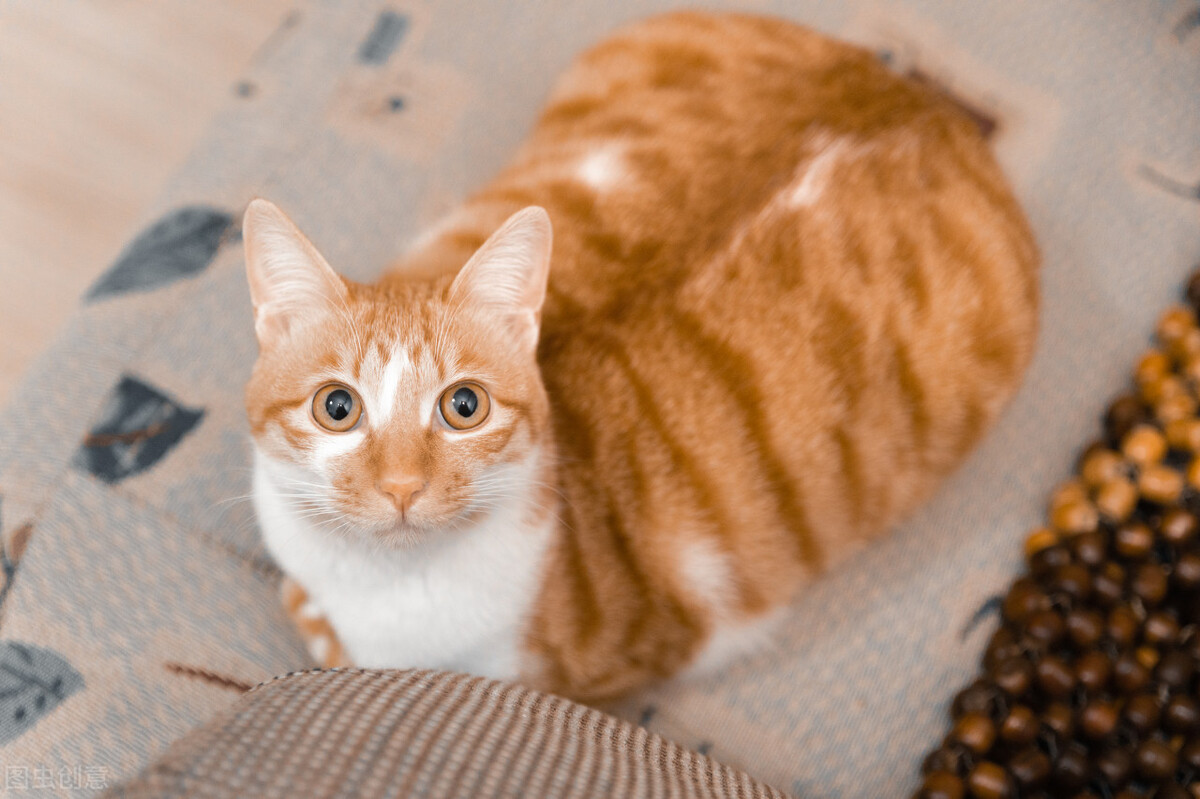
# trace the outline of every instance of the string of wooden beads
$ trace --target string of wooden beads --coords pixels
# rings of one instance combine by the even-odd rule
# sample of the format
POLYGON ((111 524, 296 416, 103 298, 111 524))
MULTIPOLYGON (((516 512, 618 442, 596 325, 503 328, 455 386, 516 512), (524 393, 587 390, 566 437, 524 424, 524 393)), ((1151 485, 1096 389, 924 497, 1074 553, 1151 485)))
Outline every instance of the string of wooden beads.
POLYGON ((1200 799, 1200 352, 1200 275, 1197 271, 1187 286, 1187 304, 1167 309, 1156 329, 1157 346, 1141 357, 1134 371, 1134 390, 1112 402, 1104 418, 1104 435, 1081 453, 1076 475, 1052 492, 1048 526, 1032 531, 1024 544, 1028 572, 1013 583, 1001 604, 1001 627, 992 635, 984 655, 982 675, 953 698, 951 732, 924 760, 918 799, 1200 799))

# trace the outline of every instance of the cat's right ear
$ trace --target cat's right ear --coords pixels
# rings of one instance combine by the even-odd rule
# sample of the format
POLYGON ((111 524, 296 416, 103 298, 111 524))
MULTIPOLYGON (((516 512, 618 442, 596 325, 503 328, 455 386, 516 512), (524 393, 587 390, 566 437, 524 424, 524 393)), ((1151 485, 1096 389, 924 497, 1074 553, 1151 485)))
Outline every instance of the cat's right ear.
POLYGON ((290 219, 275 204, 263 199, 254 199, 245 210, 242 229, 249 288, 254 310, 255 329, 260 345, 266 347, 286 336, 289 330, 313 317, 323 315, 345 301, 348 293, 347 285, 290 219))

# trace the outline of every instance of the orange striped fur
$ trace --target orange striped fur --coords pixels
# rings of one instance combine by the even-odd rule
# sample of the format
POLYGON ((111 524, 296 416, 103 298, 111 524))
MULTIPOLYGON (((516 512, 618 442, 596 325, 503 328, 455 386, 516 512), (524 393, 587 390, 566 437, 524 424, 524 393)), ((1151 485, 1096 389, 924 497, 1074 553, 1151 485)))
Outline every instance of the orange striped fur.
POLYGON ((587 701, 613 696, 693 665, 721 635, 766 618, 809 580, 911 512, 976 443, 1014 392, 1031 357, 1036 328, 1038 254, 1028 226, 977 128, 963 112, 927 88, 894 76, 868 53, 776 19, 680 12, 633 25, 583 55, 561 79, 533 132, 507 168, 465 203, 373 286, 342 282, 339 321, 293 332, 286 347, 265 346, 248 391, 248 411, 259 448, 277 458, 314 446, 323 433, 294 409, 329 375, 377 366, 398 343, 411 348, 432 381, 448 370, 481 378, 492 393, 494 420, 466 445, 410 425, 404 441, 371 436, 331 475, 336 508, 365 529, 384 530, 392 511, 373 488, 386 470, 416 470, 429 479, 415 527, 388 543, 400 546, 459 523, 478 467, 545 453, 529 492, 538 494, 530 525, 555 518, 536 598, 523 627, 521 680, 587 701), (509 216, 530 204, 547 209, 555 235, 536 355, 508 345, 509 331, 456 310, 449 287, 459 269, 509 216))

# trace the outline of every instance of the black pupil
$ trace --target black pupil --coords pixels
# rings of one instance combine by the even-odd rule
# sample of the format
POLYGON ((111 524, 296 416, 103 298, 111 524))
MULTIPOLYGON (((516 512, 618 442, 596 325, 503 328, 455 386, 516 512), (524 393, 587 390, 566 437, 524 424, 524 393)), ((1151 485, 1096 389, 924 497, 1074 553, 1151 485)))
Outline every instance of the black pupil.
POLYGON ((325 407, 328 414, 334 421, 340 421, 344 419, 351 413, 353 406, 353 399, 348 391, 342 389, 338 389, 329 393, 325 401, 325 407))
POLYGON ((474 391, 465 387, 461 387, 452 395, 452 407, 457 414, 465 418, 469 418, 476 410, 478 406, 478 399, 474 391))

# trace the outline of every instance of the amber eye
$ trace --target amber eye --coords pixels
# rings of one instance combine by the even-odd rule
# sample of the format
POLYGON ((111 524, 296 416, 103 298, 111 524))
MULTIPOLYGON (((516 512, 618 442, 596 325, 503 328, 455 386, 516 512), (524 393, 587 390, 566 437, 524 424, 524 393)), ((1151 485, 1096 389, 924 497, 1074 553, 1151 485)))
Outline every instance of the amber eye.
POLYGON ((363 411, 360 397, 350 388, 340 384, 329 384, 318 390, 313 399, 312 410, 313 417, 320 426, 332 432, 346 432, 353 428, 361 417, 363 411))
POLYGON ((487 418, 490 408, 490 400, 486 391, 476 383, 460 383, 447 389, 442 395, 439 403, 442 416, 448 425, 457 430, 467 430, 478 426, 487 418))

